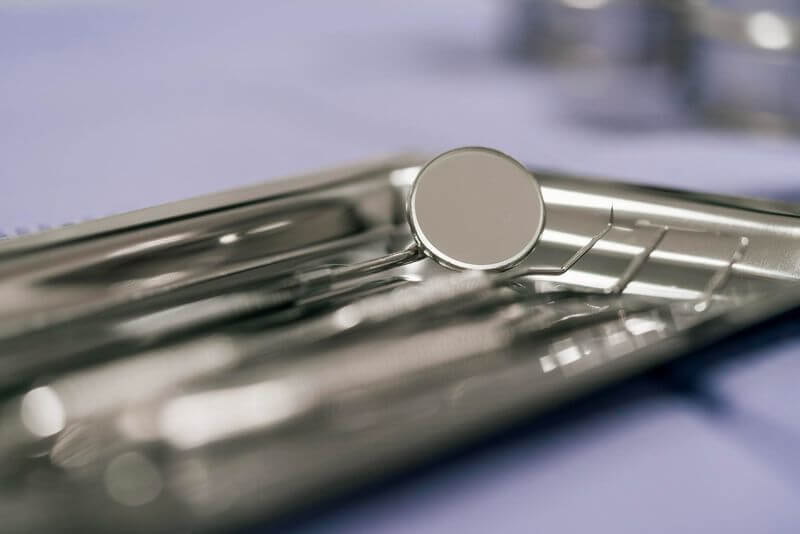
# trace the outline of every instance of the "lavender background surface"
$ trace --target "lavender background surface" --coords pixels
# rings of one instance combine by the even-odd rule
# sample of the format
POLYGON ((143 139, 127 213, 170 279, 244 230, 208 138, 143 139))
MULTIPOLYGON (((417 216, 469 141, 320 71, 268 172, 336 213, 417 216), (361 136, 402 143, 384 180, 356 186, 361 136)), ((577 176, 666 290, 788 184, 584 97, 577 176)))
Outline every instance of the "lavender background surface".
MULTIPOLYGON (((509 3, 469 0, 427 2, 344 0, 338 2, 274 1, 65 2, 19 0, 0 4, 0 229, 8 233, 115 213, 397 151, 414 150, 433 153, 459 145, 489 145, 503 150, 532 165, 668 186, 790 199, 800 197, 800 143, 798 139, 705 129, 681 123, 645 131, 609 130, 572 121, 558 78, 549 68, 509 60, 502 52, 510 15, 509 3)), ((749 355, 691 372, 696 388, 677 387, 674 377, 650 376, 574 407, 556 421, 535 424, 501 440, 296 522, 291 528, 302 532, 425 533, 458 532, 797 532, 800 528, 800 420, 797 405, 800 343, 789 334, 771 332, 747 347, 749 355)), ((626 102, 597 100, 597 106, 624 106, 626 102)))

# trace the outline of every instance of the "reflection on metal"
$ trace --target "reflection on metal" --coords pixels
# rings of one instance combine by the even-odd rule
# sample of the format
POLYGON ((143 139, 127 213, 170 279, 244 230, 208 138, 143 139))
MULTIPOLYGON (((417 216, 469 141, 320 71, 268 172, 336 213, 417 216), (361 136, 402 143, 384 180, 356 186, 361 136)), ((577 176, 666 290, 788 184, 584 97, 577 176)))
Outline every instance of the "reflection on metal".
POLYGON ((511 24, 512 50, 517 56, 553 63, 559 67, 556 77, 571 116, 591 125, 609 128, 662 128, 686 122, 691 116, 724 124, 797 133, 800 122, 800 93, 789 88, 795 86, 800 58, 800 9, 797 2, 776 0, 517 0, 511 24))
POLYGON ((790 27, 786 20, 778 15, 767 11, 753 13, 746 18, 746 31, 753 44, 759 47, 771 50, 779 50, 787 48, 793 44, 793 38, 790 27))
POLYGON ((610 0, 561 0, 563 4, 567 6, 572 8, 583 9, 596 9, 602 7, 607 4, 610 0))
POLYGON ((560 402, 686 353, 696 347, 800 303, 800 216, 795 206, 660 190, 542 172, 531 175, 507 156, 473 147, 449 154, 468 155, 467 173, 480 169, 467 184, 443 167, 423 175, 438 187, 415 188, 423 160, 405 157, 244 189, 0 243, 0 364, 0 512, 11 529, 33 532, 118 530, 157 531, 229 529, 244 522, 272 518, 322 493, 320 488, 356 484, 494 428, 557 406, 560 402), (415 209, 413 192, 442 218, 431 227, 430 215, 407 223, 406 204, 415 209), (457 233, 479 219, 484 232, 457 233), (492 193, 482 179, 499 185, 492 193))

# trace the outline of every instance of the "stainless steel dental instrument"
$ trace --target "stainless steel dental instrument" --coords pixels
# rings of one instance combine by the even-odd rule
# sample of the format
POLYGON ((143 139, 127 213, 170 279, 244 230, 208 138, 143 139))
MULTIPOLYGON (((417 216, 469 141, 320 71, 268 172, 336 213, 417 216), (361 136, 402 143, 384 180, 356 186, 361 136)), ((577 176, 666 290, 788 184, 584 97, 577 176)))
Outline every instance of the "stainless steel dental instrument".
POLYGON ((398 468, 666 360, 800 303, 800 210, 795 206, 648 188, 527 169, 501 152, 474 147, 452 150, 428 162, 409 156, 220 194, 0 243, 0 435, 0 514, 15 528, 28 531, 101 530, 161 531, 223 529, 279 515, 309 501, 326 488, 351 486, 398 468), (44 506, 53 512, 44 518, 35 512, 44 506))
MULTIPOLYGON (((509 156, 493 150, 475 147, 453 150, 434 159, 420 171, 408 199, 408 218, 415 244, 383 256, 348 265, 315 268, 261 278, 259 289, 231 291, 219 296, 220 287, 214 286, 204 291, 201 283, 185 288, 167 286, 171 291, 165 295, 163 290, 138 294, 114 304, 104 300, 95 308, 85 306, 83 302, 65 309, 37 312, 34 316, 10 321, 4 335, 0 327, 0 347, 16 355, 0 384, 7 387, 36 375, 45 367, 53 369, 100 351, 107 352, 112 344, 124 349, 126 344, 138 348, 207 324, 282 308, 339 282, 393 269, 427 256, 442 265, 457 269, 507 271, 525 259, 538 242, 544 226, 545 210, 538 182, 530 172, 509 156), (56 338, 73 347, 62 349, 57 362, 50 358, 42 360, 40 344, 51 345, 56 338), (75 340, 75 332, 87 328, 90 333, 75 340), (445 201, 451 210, 440 210, 445 201), (50 332, 44 336, 39 334, 44 328, 50 332)), ((509 277, 536 274, 562 274, 613 227, 613 206, 609 206, 609 221, 561 267, 527 267, 508 273, 509 277)), ((219 236, 219 244, 230 245, 241 239, 234 232, 219 236)), ((117 250, 108 256, 113 258, 126 255, 117 250)), ((135 250, 150 248, 134 245, 135 250)))

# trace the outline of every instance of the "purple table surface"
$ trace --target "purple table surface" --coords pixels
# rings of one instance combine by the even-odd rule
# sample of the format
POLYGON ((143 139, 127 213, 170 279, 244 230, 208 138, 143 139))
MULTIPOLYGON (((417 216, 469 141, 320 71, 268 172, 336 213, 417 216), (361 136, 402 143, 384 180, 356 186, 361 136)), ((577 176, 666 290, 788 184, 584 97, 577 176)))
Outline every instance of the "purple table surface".
MULTIPOLYGON (((422 4, 344 0, 336 3, 273 1, 73 2, 17 0, 0 4, 0 228, 7 233, 120 212, 392 152, 414 149, 432 153, 460 145, 489 145, 503 150, 532 165, 674 187, 789 198, 800 193, 800 142, 793 138, 708 130, 680 124, 643 131, 612 131, 573 120, 557 77, 547 68, 506 60, 500 45, 508 31, 509 3, 456 0, 422 4)), ((755 358, 737 359, 708 371, 703 388, 727 408, 719 414, 694 395, 669 392, 657 379, 632 393, 616 393, 545 428, 536 427, 293 525, 294 530, 313 532, 680 532, 797 532, 800 528, 800 470, 792 448, 800 445, 800 418, 796 408, 797 340, 770 344, 755 358)))

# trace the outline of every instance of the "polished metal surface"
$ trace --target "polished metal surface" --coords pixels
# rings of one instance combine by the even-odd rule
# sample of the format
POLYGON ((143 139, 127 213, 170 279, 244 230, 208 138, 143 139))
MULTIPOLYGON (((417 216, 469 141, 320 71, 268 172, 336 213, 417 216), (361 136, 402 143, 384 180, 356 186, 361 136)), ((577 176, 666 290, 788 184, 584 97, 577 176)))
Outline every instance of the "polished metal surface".
POLYGON ((489 270, 507 270, 528 256, 538 241, 544 225, 545 211, 539 185, 533 175, 515 160, 504 154, 486 148, 461 148, 442 154, 424 166, 415 181, 408 202, 408 216, 412 233, 427 255, 442 265, 460 269, 489 270))
POLYGON ((0 324, 0 513, 9 531, 159 531, 223 529, 280 516, 333 490, 341 491, 445 451, 448 447, 558 406, 561 402, 626 377, 800 305, 800 211, 796 206, 649 188, 525 169, 508 156, 489 149, 470 148, 449 152, 428 162, 409 156, 253 187, 0 243, 0 293, 5 303, 0 324))

